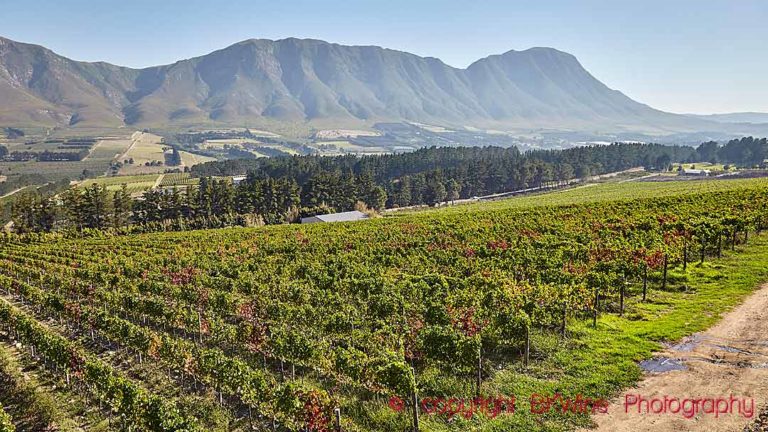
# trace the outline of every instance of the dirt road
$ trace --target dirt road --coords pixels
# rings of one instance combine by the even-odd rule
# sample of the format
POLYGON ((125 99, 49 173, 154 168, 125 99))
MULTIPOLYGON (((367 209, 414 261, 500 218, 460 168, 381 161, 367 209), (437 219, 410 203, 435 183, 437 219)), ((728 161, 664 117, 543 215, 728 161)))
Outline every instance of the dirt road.
POLYGON ((6 198, 11 196, 25 189, 27 187, 21 187, 23 188, 18 188, 1 196, 0 195, 0 199, 6 198))
MULTIPOLYGON (((742 431, 744 427, 752 423, 768 403, 768 285, 764 285, 741 305, 723 317, 719 323, 705 332, 696 334, 658 353, 654 361, 645 363, 647 370, 653 370, 635 388, 625 391, 622 396, 612 402, 607 414, 597 414, 594 419, 598 425, 597 431, 625 432, 660 431, 704 431, 709 432, 742 431), (654 414, 652 408, 642 404, 638 414, 637 404, 631 404, 633 395, 640 395, 649 401, 655 397, 663 401, 664 397, 684 399, 719 398, 728 399, 729 413, 718 414, 700 412, 687 420, 681 412, 671 413, 677 406, 673 403, 668 404, 665 412, 654 414), (629 413, 625 404, 629 398, 629 413), (731 396, 738 401, 732 404, 731 396), (751 408, 753 417, 748 417, 751 408)), ((655 404, 657 411, 662 406, 660 402, 655 404)), ((701 408, 713 406, 705 403, 701 408)))

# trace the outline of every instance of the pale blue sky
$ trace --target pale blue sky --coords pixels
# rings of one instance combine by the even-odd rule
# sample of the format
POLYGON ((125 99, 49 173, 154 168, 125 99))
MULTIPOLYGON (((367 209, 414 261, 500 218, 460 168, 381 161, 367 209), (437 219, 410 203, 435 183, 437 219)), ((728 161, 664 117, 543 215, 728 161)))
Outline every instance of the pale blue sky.
POLYGON ((488 55, 537 46, 551 46, 576 55, 587 69, 612 88, 618 89, 640 101, 668 111, 705 113, 744 111, 768 111, 768 0, 553 0, 523 1, 505 0, 354 0, 237 0, 225 1, 181 0, 0 0, 0 35, 19 41, 41 44, 75 60, 100 61, 135 67, 163 64, 213 51, 247 38, 311 37, 344 44, 377 45, 440 58, 452 66, 465 67, 475 60, 488 55))

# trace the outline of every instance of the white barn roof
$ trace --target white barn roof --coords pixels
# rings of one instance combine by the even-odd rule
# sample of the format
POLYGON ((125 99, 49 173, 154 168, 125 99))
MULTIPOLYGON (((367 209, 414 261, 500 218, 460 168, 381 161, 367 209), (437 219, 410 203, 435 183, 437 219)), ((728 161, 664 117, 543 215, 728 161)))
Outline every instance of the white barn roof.
POLYGON ((709 170, 697 169, 684 169, 683 172, 684 174, 699 175, 708 175, 710 171, 709 170))
POLYGON ((368 219, 368 217, 365 213, 358 211, 348 211, 350 212, 333 213, 331 214, 319 215, 303 218, 301 220, 302 223, 325 222, 336 222, 355 221, 359 220, 368 219))

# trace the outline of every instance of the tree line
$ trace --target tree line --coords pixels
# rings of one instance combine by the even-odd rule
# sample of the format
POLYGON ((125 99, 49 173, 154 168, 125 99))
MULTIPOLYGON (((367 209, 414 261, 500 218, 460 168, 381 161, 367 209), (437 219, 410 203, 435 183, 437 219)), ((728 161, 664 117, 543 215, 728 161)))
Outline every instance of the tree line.
MULTIPOLYGON (((202 164, 192 168, 193 175, 200 177, 199 186, 146 191, 140 198, 132 198, 125 188, 110 192, 103 186, 75 187, 55 197, 35 192, 21 195, 12 202, 11 216, 18 231, 48 231, 60 228, 88 229, 119 228, 131 225, 171 224, 170 229, 206 228, 239 225, 290 223, 302 217, 362 208, 375 210, 416 205, 431 205, 464 198, 550 185, 639 166, 652 170, 668 170, 672 162, 708 161, 733 163, 743 166, 762 166, 768 151, 766 140, 747 137, 730 141, 722 146, 715 142, 703 143, 697 147, 628 143, 581 147, 564 150, 541 150, 522 152, 515 148, 485 147, 424 148, 411 153, 382 155, 304 156, 231 160, 202 164), (235 185, 228 176, 248 172, 245 181, 235 185)), ((19 181, 1 183, 1 191, 18 185, 19 181)))
POLYGON ((292 179, 302 188, 302 205, 314 205, 323 202, 339 210, 348 210, 356 200, 344 192, 356 187, 370 190, 369 181, 382 189, 375 191, 377 199, 364 199, 371 207, 380 208, 373 202, 385 195, 384 207, 398 207, 427 204, 432 205, 443 201, 525 189, 641 166, 651 169, 667 169, 672 161, 694 161, 696 153, 692 147, 629 143, 618 143, 610 145, 581 147, 564 150, 539 150, 522 153, 516 148, 482 147, 434 147, 421 149, 411 153, 361 156, 349 155, 330 157, 317 155, 210 162, 192 167, 192 174, 198 176, 228 176, 246 173, 253 177, 292 179))
POLYGON ((161 224, 160 229, 209 228, 227 226, 290 223, 307 216, 357 209, 381 210, 385 208, 425 204, 430 205, 457 199, 540 186, 641 166, 651 169, 668 169, 672 161, 686 161, 695 158, 696 152, 692 147, 676 147, 651 144, 623 144, 520 153, 516 148, 425 148, 412 153, 394 155, 321 157, 307 156, 215 162, 192 168, 200 178, 199 185, 146 191, 140 198, 132 198, 125 187, 112 192, 100 184, 72 188, 56 197, 47 197, 34 193, 24 194, 12 203, 11 216, 19 232, 46 231, 63 228, 86 229, 122 228, 131 225, 152 227, 161 224), (235 185, 227 175, 248 171, 246 179, 235 185))
POLYGON ((45 150, 41 152, 31 151, 14 151, 9 153, 7 148, 0 146, 0 159, 3 159, 15 162, 20 162, 36 160, 40 162, 50 162, 65 161, 69 162, 76 161, 80 161, 87 157, 90 151, 88 148, 84 148, 77 151, 55 151, 45 150))
POLYGON ((768 159, 768 140, 765 138, 755 138, 750 136, 732 140, 721 146, 718 142, 712 141, 706 142, 697 147, 696 152, 699 160, 714 163, 726 163, 748 168, 760 167, 762 168, 766 166, 766 159, 768 159))
POLYGON ((85 187, 74 187, 57 196, 48 196, 35 192, 23 193, 11 203, 11 216, 16 232, 47 232, 60 229, 120 229, 132 225, 171 230, 214 228, 237 225, 246 226, 297 222, 301 217, 334 212, 337 208, 382 209, 386 200, 383 189, 368 179, 349 178, 349 188, 331 192, 320 180, 303 191, 293 179, 249 178, 235 186, 230 179, 203 177, 197 186, 149 190, 138 198, 132 198, 124 184, 119 190, 111 191, 104 185, 95 184, 85 187))

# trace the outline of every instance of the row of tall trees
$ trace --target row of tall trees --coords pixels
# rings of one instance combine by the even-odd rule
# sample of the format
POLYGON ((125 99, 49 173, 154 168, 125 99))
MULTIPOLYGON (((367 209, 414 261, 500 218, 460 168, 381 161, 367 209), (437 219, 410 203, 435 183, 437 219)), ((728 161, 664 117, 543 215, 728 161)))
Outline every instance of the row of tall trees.
POLYGON ((350 195, 339 192, 350 188, 350 179, 357 179, 357 187, 367 190, 377 196, 361 199, 372 203, 386 194, 386 207, 432 204, 442 201, 512 191, 641 166, 651 169, 667 169, 672 161, 695 161, 696 153, 692 147, 648 144, 617 143, 605 146, 592 146, 561 150, 541 150, 522 153, 516 148, 483 147, 427 148, 404 154, 323 157, 319 156, 300 156, 212 162, 192 167, 192 173, 199 176, 223 176, 247 173, 256 177, 293 179, 302 189, 302 205, 314 205, 319 200, 340 208, 348 208, 343 203, 350 195), (381 190, 370 188, 368 184, 379 186, 381 190))
POLYGON ((469 197, 541 186, 641 166, 651 169, 667 170, 671 162, 696 161, 700 152, 690 147, 622 143, 570 149, 521 153, 515 148, 427 148, 412 153, 395 155, 322 157, 304 156, 216 162, 194 167, 193 172, 200 176, 199 185, 178 189, 146 191, 139 199, 132 199, 125 188, 112 192, 99 185, 71 189, 56 199, 30 195, 14 204, 13 218, 19 231, 47 231, 57 227, 92 228, 121 227, 131 224, 147 224, 172 220, 185 220, 184 226, 204 227, 243 223, 245 219, 234 216, 248 215, 268 224, 292 222, 301 216, 351 210, 361 205, 374 210, 422 204, 430 205, 469 197), (241 172, 236 170, 248 170, 246 180, 236 185, 228 178, 214 178, 209 175, 223 176, 241 172))
POLYGON ((67 190, 58 196, 46 196, 39 192, 22 193, 11 203, 11 216, 14 223, 14 229, 19 232, 50 231, 58 226, 65 225, 80 229, 87 228, 101 229, 111 227, 121 227, 126 225, 130 222, 133 202, 125 187, 115 192, 109 192, 105 186, 94 184, 85 188, 75 188, 67 190))
POLYGON ((229 215, 256 215, 264 222, 274 224, 294 221, 299 211, 300 199, 300 190, 294 181, 281 179, 266 179, 247 181, 235 186, 227 179, 215 179, 203 177, 197 187, 189 186, 184 189, 154 190, 145 192, 141 199, 136 200, 133 206, 132 222, 137 223, 146 223, 177 219, 193 219, 202 220, 229 215))
POLYGON ((765 167, 765 162, 768 158, 768 140, 764 138, 744 137, 740 139, 734 139, 721 146, 718 142, 712 141, 706 142, 697 147, 696 152, 699 160, 715 163, 726 163, 733 164, 744 167, 765 167))
POLYGON ((344 180, 346 188, 333 190, 338 178, 319 179, 307 185, 304 192, 293 179, 257 178, 251 177, 235 186, 231 180, 204 177, 196 187, 148 190, 140 198, 132 198, 125 186, 113 192, 98 184, 70 189, 56 197, 46 197, 39 193, 24 193, 12 203, 11 214, 15 229, 20 232, 50 231, 59 228, 92 229, 121 228, 131 224, 145 224, 173 220, 186 220, 185 226, 200 228, 250 224, 274 224, 295 222, 301 216, 349 210, 361 206, 380 210, 386 201, 385 192, 370 179, 353 177, 344 180), (248 214, 248 218, 236 217, 248 214))

